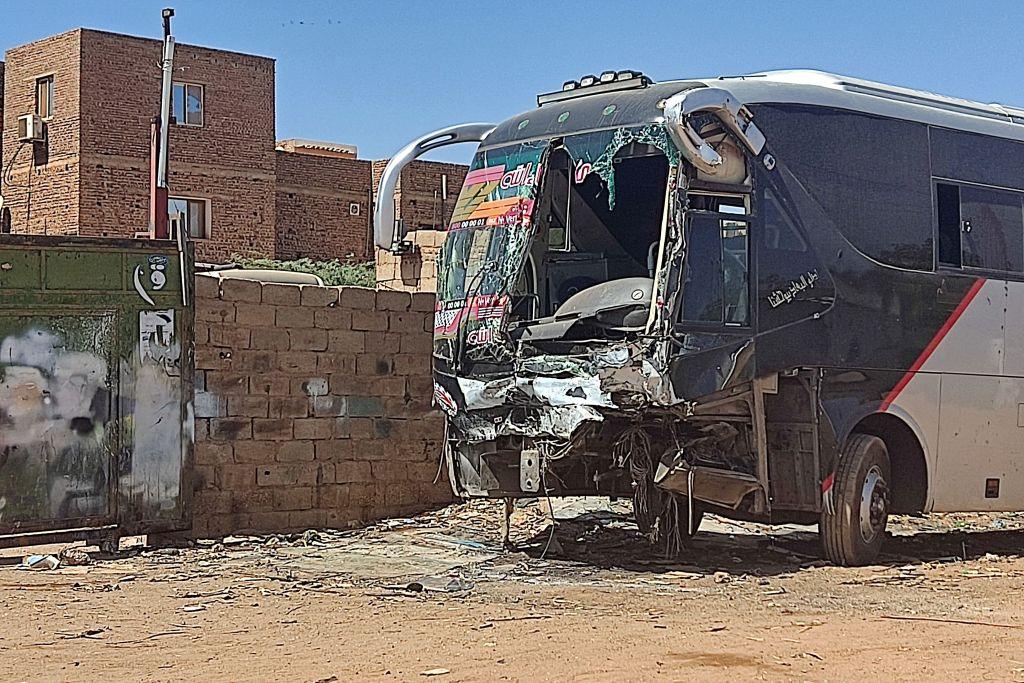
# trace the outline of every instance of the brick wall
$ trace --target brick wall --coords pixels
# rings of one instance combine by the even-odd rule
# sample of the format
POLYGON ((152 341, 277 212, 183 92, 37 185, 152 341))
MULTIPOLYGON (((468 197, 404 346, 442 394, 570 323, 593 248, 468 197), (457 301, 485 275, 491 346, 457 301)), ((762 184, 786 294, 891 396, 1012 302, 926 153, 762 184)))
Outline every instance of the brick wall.
MULTIPOLYGON (((0 166, 2 166, 3 158, 3 146, 4 94, 4 83, 5 63, 0 60, 0 166)), ((3 180, 0 176, 0 197, 3 193, 3 180)))
POLYGON ((79 214, 79 195, 77 178, 80 161, 80 141, 79 128, 80 36, 78 31, 71 31, 7 51, 4 73, 3 142, 3 168, 9 172, 2 191, 11 214, 11 225, 13 233, 75 234, 79 214), (44 143, 24 144, 17 142, 17 120, 19 116, 36 112, 36 78, 49 75, 54 77, 53 117, 46 123, 47 139, 44 143))
POLYGON ((372 210, 370 196, 371 162, 352 158, 330 157, 297 152, 277 151, 276 222, 277 258, 352 259, 363 261, 373 258, 370 249, 372 229, 370 225, 372 210), (357 206, 357 214, 352 216, 351 205, 357 206))
POLYGON ((291 531, 320 526, 346 527, 390 515, 407 515, 450 500, 448 483, 433 484, 442 440, 442 415, 431 408, 430 354, 433 296, 358 288, 281 285, 198 276, 196 306, 196 472, 193 534, 211 536, 241 531, 291 531))
MULTIPOLYGON (((403 170, 395 192, 396 208, 396 218, 403 220, 408 231, 428 228, 442 230, 448 225, 458 196, 468 171, 467 165, 417 160, 407 165, 403 170), (442 176, 447 176, 447 200, 442 199, 442 176)), ((387 160, 373 161, 373 185, 376 195, 387 160)))
MULTIPOLYGON (((7 51, 6 93, 0 92, 0 118, 3 122, 0 155, 5 167, 16 153, 11 182, 2 190, 11 213, 13 232, 128 237, 148 229, 150 124, 159 111, 161 41, 88 29, 77 29, 7 51), (52 73, 55 79, 55 104, 46 144, 23 146, 16 144, 16 117, 35 109, 35 78, 52 73)), ((174 80, 203 86, 204 119, 202 127, 173 125, 170 130, 169 194, 208 201, 210 237, 195 241, 199 261, 226 262, 235 254, 283 258, 373 260, 370 199, 386 163, 324 156, 332 144, 306 141, 307 154, 293 143, 291 152, 275 151, 274 59, 180 44, 176 48, 174 80), (359 204, 359 216, 349 213, 352 204, 359 204)), ((417 160, 404 169, 396 195, 398 215, 412 231, 440 229, 448 223, 468 168, 462 165, 417 160), (442 197, 442 177, 447 177, 447 199, 442 197)), ((424 284, 387 275, 382 282, 396 281, 393 288, 432 290, 430 238, 424 240, 424 253, 405 258, 404 272, 426 272, 424 284)))

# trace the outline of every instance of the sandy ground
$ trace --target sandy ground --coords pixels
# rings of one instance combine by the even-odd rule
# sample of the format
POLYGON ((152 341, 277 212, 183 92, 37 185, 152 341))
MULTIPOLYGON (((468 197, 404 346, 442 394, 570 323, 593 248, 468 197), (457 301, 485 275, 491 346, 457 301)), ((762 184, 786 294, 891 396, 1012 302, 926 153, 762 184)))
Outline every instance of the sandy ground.
POLYGON ((454 681, 477 680, 981 680, 1024 680, 1024 562, 1018 552, 1024 540, 1024 516, 975 515, 897 520, 880 565, 854 569, 827 567, 815 559, 817 537, 806 530, 735 524, 711 517, 680 559, 668 561, 621 518, 563 510, 551 544, 543 505, 516 510, 514 538, 523 552, 502 552, 498 541, 498 506, 477 501, 411 520, 394 520, 362 531, 308 533, 302 537, 239 537, 183 549, 152 549, 126 542, 116 558, 92 554, 92 564, 39 572, 16 568, 24 549, 0 554, 0 680, 258 680, 319 681, 381 679, 454 681))

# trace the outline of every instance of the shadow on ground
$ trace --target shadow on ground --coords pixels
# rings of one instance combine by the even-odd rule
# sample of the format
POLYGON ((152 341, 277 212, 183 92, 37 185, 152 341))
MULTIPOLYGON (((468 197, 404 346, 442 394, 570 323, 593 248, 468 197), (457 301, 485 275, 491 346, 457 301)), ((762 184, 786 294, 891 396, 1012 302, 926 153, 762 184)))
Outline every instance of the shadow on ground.
MULTIPOLYGON (((802 568, 827 565, 821 554, 818 535, 814 527, 774 527, 745 523, 741 525, 712 517, 675 557, 666 556, 663 544, 653 544, 639 532, 631 521, 618 516, 584 515, 570 520, 559 520, 552 537, 549 529, 536 534, 518 548, 532 558, 579 563, 598 568, 653 573, 691 569, 703 573, 723 571, 732 575, 745 574, 768 576, 790 573, 802 568)), ((933 562, 976 559, 987 555, 1020 556, 1024 543, 1024 529, 1006 530, 957 530, 947 531, 920 531, 912 534, 888 535, 878 566, 922 565, 933 562)))

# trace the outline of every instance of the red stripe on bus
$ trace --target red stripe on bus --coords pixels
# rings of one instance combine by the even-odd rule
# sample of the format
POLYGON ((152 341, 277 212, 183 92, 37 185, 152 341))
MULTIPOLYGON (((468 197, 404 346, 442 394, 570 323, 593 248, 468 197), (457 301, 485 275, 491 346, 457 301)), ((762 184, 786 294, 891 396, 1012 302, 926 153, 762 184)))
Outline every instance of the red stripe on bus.
POLYGON ((821 484, 821 489, 823 494, 828 492, 834 485, 835 473, 833 472, 828 474, 821 484))
POLYGON ((911 367, 883 400, 879 412, 885 412, 895 400, 918 371, 932 354, 978 293, 986 281, 986 278, 979 278, 971 287, 956 308, 935 335, 911 367))

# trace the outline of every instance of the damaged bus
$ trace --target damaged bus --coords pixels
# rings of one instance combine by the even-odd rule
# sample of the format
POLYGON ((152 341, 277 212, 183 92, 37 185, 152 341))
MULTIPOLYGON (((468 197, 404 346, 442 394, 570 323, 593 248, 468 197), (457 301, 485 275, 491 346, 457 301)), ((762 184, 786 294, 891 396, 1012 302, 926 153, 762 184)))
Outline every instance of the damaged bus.
POLYGON ((384 173, 375 222, 377 246, 399 251, 407 244, 391 198, 401 167, 424 152, 461 141, 479 144, 439 255, 434 337, 435 401, 448 414, 445 457, 455 493, 467 497, 629 496, 640 529, 675 553, 708 512, 749 521, 819 524, 825 557, 844 566, 869 563, 878 555, 889 513, 1024 510, 1024 167, 1024 111, 806 70, 655 83, 641 73, 622 71, 585 77, 538 97, 538 107, 498 124, 457 125, 416 140, 394 157, 384 173))

